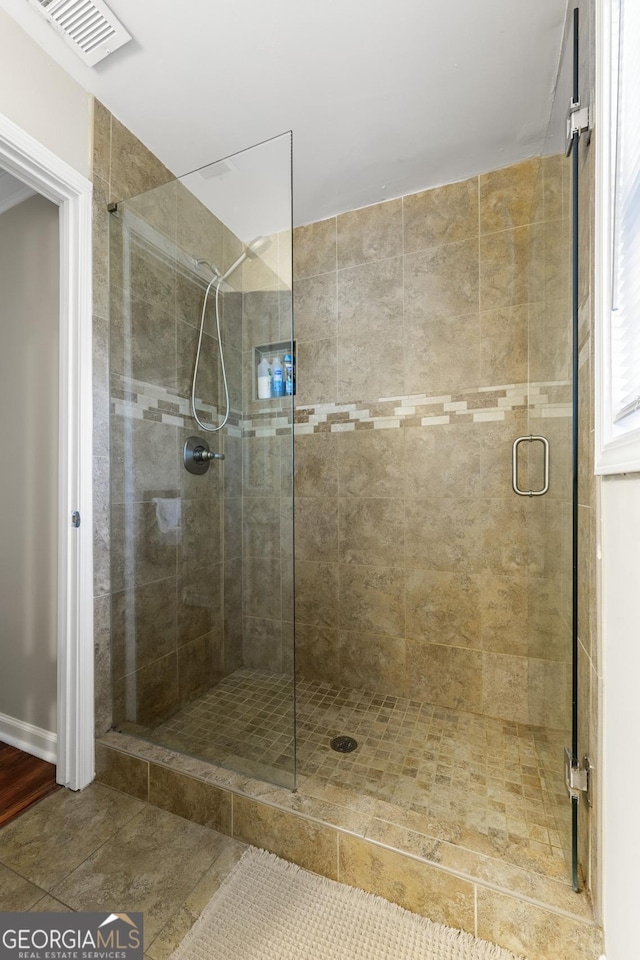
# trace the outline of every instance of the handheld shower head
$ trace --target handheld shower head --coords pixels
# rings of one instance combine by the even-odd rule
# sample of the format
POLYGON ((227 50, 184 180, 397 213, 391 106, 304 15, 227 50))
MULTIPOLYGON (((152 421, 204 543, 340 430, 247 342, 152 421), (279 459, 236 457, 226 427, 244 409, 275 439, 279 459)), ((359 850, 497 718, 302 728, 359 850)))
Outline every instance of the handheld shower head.
POLYGON ((220 284, 224 281, 247 259, 255 259, 269 247, 271 242, 268 237, 258 236, 247 244, 245 250, 220 278, 220 284))
POLYGON ((258 256, 264 252, 269 248, 271 241, 269 237, 259 236, 255 238, 248 244, 246 249, 247 257, 252 259, 258 256))

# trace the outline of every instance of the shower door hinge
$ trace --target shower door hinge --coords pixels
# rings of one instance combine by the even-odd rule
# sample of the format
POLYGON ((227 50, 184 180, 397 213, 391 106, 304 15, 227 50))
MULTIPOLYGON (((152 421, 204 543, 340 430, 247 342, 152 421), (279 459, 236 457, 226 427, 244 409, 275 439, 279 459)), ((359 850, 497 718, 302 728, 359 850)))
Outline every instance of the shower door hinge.
POLYGON ((592 807, 592 796, 593 774, 594 768, 588 755, 584 756, 581 762, 573 764, 571 752, 569 748, 565 748, 565 784, 570 798, 579 800, 581 792, 586 794, 586 800, 589 807, 592 807))
POLYGON ((567 121, 566 140, 567 146, 566 155, 569 156, 575 138, 586 132, 590 132, 592 126, 591 117, 591 106, 582 107, 579 100, 571 102, 567 116, 567 121))

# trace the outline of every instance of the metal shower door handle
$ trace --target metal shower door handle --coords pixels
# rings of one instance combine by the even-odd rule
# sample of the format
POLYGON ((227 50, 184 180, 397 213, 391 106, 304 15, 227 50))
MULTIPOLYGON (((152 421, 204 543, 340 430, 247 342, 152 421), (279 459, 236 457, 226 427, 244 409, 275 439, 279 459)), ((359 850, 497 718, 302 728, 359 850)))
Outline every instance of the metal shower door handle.
POLYGON ((513 443, 512 452, 512 486, 514 491, 517 495, 530 497, 539 496, 546 494, 549 488, 549 443, 546 437, 530 435, 518 437, 513 443), (530 442, 539 441, 543 444, 544 464, 544 484, 541 490, 534 491, 533 490, 525 491, 521 490, 518 485, 518 469, 517 456, 519 444, 525 441, 530 442))

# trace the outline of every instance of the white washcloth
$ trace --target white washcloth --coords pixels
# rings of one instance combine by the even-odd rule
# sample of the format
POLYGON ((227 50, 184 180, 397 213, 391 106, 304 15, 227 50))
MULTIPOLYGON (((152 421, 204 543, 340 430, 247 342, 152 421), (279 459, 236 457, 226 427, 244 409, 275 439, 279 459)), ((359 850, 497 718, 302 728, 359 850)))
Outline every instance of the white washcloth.
POLYGON ((180 528, 181 520, 181 500, 178 498, 163 498, 157 497, 152 499, 155 505, 156 515, 159 529, 162 534, 173 534, 174 541, 177 541, 177 534, 180 528))

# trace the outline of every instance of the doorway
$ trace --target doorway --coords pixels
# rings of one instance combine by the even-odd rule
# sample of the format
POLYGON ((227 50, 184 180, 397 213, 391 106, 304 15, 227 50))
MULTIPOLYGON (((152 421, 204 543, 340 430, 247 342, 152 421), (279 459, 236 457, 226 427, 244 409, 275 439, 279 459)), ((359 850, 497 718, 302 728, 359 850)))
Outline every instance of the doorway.
MULTIPOLYGON (((14 286, 20 291, 22 322, 10 325, 10 338, 3 322, 3 376, 12 370, 11 397, 3 397, 4 421, 24 420, 25 430, 3 438, 5 517, 14 529, 8 558, 3 561, 3 588, 12 591, 20 582, 18 610, 5 615, 12 605, 2 606, 1 672, 11 677, 10 662, 27 686, 12 683, 8 689, 0 688, 0 741, 18 737, 20 748, 55 762, 57 783, 79 790, 93 780, 93 648, 91 451, 92 422, 91 355, 91 183, 5 117, 0 114, 0 166, 24 195, 4 216, 19 222, 24 212, 44 219, 24 230, 35 241, 14 286), (58 240, 54 261, 44 267, 44 235, 58 240), (49 311, 38 300, 38 284, 47 275, 49 311), (41 320, 48 313, 46 326, 40 330, 24 317, 41 320), (39 633, 46 634, 44 643, 35 644, 39 633), (48 564, 41 556, 46 539, 48 564), (35 496, 39 483, 42 497, 35 496)), ((10 241, 4 248, 5 261, 14 259, 10 241)), ((8 271, 17 266, 5 263, 8 271)))

